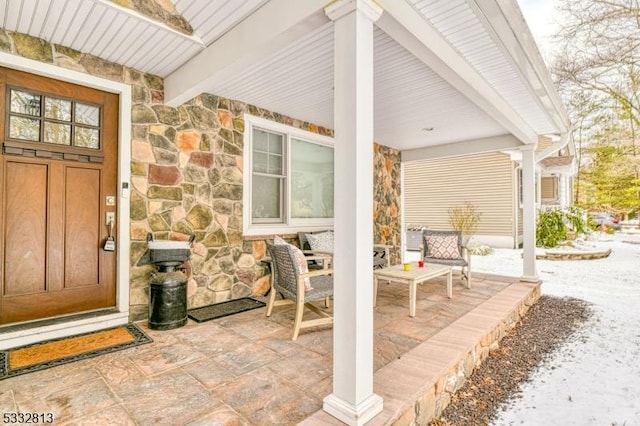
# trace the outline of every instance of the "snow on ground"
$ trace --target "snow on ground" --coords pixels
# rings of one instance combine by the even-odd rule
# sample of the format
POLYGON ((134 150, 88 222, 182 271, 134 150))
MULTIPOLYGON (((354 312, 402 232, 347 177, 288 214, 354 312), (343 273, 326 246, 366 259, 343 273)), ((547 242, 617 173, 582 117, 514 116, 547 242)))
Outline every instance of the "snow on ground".
MULTIPOLYGON (((523 392, 492 424, 501 425, 640 425, 640 235, 619 234, 598 236, 592 243, 598 248, 612 248, 612 254, 606 259, 569 261, 557 260, 539 260, 537 264, 544 294, 562 297, 568 296, 585 300, 592 303, 595 314, 587 324, 543 365, 523 387, 523 392)), ((522 274, 522 250, 496 249, 492 255, 472 257, 472 271, 497 273, 503 275, 518 276, 522 274)))

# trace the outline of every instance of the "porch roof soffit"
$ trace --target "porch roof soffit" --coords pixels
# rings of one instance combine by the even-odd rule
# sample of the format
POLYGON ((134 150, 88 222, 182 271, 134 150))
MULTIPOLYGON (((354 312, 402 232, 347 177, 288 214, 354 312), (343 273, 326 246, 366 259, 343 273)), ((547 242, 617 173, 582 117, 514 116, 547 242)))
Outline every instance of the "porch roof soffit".
MULTIPOLYGON (((166 78, 165 83, 165 100, 170 105, 175 106, 203 92, 211 92, 211 87, 227 87, 229 82, 238 86, 237 77, 247 71, 258 64, 263 66, 276 56, 290 61, 290 56, 284 57, 282 51, 311 34, 332 35, 329 20, 323 12, 326 1, 310 0, 292 5, 284 0, 274 0, 263 5, 166 78)), ((379 4, 386 10, 377 24, 382 32, 413 56, 428 69, 448 84, 470 103, 460 105, 473 105, 478 108, 478 113, 485 114, 494 124, 475 122, 485 127, 477 134, 478 138, 498 135, 505 131, 514 135, 524 143, 536 143, 538 131, 525 119, 528 115, 517 110, 497 91, 494 85, 463 57, 440 32, 429 23, 428 19, 405 0, 379 0, 379 4)), ((325 105, 326 96, 331 94, 331 84, 322 90, 320 82, 307 80, 307 86, 296 90, 309 91, 308 96, 321 92, 324 100, 306 101, 322 108, 323 114, 313 113, 314 118, 327 117, 317 124, 331 127, 331 105, 325 105)), ((378 113, 376 119, 376 131, 386 132, 383 144, 395 144, 389 134, 401 137, 408 128, 404 126, 391 133, 386 128, 390 123, 380 123, 378 113)), ((271 101, 264 105, 255 104, 269 109, 283 103, 281 99, 273 105, 271 101)), ((252 101, 241 97, 233 97, 233 89, 226 94, 216 93, 241 100, 252 101)), ((455 137, 434 143, 455 142, 455 137)), ((313 117, 295 116, 300 119, 313 121, 313 117)), ((324 67, 329 59, 323 56, 324 61, 317 65, 324 67)), ((257 97, 264 98, 265 90, 259 90, 257 97)), ((460 140, 467 140, 474 135, 467 134, 460 140)), ((245 81, 244 86, 254 84, 250 81, 245 81)), ((288 113, 275 108, 275 112, 288 113)), ((416 146, 414 133, 412 146, 416 146)), ((261 85, 269 80, 261 79, 261 85)), ((430 144, 427 137, 424 145, 430 144)), ((240 92, 247 93, 246 87, 240 92)), ((305 60, 312 58, 312 53, 305 60)))
POLYGON ((292 2, 288 0, 272 0, 258 9, 165 78, 165 103, 170 106, 177 106, 202 93, 207 92, 212 82, 224 80, 233 76, 256 62, 266 58, 307 34, 316 30, 330 21, 323 10, 328 0, 309 0, 292 2))
POLYGON ((522 82, 526 83, 532 95, 531 99, 537 103, 541 110, 555 127, 554 132, 562 136, 570 131, 570 123, 566 109, 552 81, 547 67, 542 58, 537 45, 521 11, 516 1, 508 0, 466 0, 470 7, 478 11, 478 17, 485 22, 485 28, 490 29, 489 34, 499 47, 506 53, 505 57, 510 59, 514 68, 520 74, 522 82))
POLYGON ((426 17, 405 1, 389 0, 378 0, 385 12, 377 23, 379 27, 461 93, 511 133, 524 143, 529 144, 537 143, 538 134, 522 117, 468 61, 427 21, 426 17))

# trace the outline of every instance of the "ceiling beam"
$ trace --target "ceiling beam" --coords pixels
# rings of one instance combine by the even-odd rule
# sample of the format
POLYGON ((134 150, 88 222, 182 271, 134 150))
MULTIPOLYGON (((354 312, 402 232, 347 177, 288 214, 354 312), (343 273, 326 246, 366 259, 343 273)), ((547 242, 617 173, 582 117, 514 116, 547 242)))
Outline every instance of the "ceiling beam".
POLYGON ((498 136, 438 145, 401 151, 401 161, 406 162, 430 159, 434 159, 470 155, 490 152, 505 151, 518 149, 523 146, 523 143, 513 135, 503 135, 498 136))
POLYGON ((308 33, 320 27, 329 21, 323 10, 328 0, 306 0, 302 1, 272 0, 257 10, 171 74, 165 80, 165 103, 170 106, 178 106, 205 91, 212 81, 221 81, 232 76, 254 63, 273 54, 308 33))
POLYGON ((377 23, 379 27, 430 68, 520 140, 527 144, 537 143, 538 135, 522 118, 493 88, 443 37, 440 33, 427 22, 425 18, 406 1, 390 0, 378 0, 385 11, 377 23))

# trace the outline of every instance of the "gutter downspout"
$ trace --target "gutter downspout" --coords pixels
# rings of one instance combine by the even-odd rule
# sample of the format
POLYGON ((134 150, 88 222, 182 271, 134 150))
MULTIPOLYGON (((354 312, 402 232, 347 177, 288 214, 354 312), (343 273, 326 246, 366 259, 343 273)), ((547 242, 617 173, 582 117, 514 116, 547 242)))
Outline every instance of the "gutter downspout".
POLYGON ((570 129, 568 132, 560 134, 560 139, 556 142, 553 143, 548 147, 544 150, 536 154, 536 158, 535 159, 536 163, 537 163, 566 146, 571 138, 574 129, 570 129))
POLYGON ((519 173, 522 167, 516 163, 516 166, 513 171, 514 175, 513 181, 514 183, 513 199, 514 203, 513 213, 514 217, 513 240, 513 248, 518 250, 519 246, 519 224, 520 202, 520 182, 519 173))

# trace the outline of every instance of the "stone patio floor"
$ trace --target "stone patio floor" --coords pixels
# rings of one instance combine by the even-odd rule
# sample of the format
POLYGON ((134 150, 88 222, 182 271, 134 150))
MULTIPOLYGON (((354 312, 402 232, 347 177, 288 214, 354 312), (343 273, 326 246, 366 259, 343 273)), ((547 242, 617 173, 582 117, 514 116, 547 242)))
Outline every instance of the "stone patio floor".
MULTIPOLYGON (((271 318, 264 317, 266 307, 203 323, 189 322, 185 327, 167 331, 149 330, 144 323, 140 324, 153 339, 153 343, 0 381, 0 409, 4 412, 54 413, 55 425, 228 425, 323 424, 342 424, 321 410, 323 398, 332 392, 332 327, 303 329, 297 341, 291 342, 294 306, 276 307, 271 318)), ((447 298, 444 278, 431 280, 418 287, 416 318, 408 317, 408 287, 400 284, 381 284, 374 316, 375 340, 374 359, 376 392, 385 398, 385 411, 373 420, 371 424, 387 424, 398 420, 398 410, 405 410, 415 401, 398 401, 388 396, 384 376, 392 377, 400 364, 392 363, 406 353, 426 344, 437 344, 437 338, 453 324, 471 313, 482 320, 490 317, 481 315, 487 302, 510 292, 517 296, 502 299, 509 305, 531 286, 511 278, 474 273, 470 290, 454 275, 454 294, 452 300, 447 298)), ((442 357, 451 356, 451 351, 444 350, 442 357)), ((470 318, 471 323, 477 324, 478 318, 470 318)))

